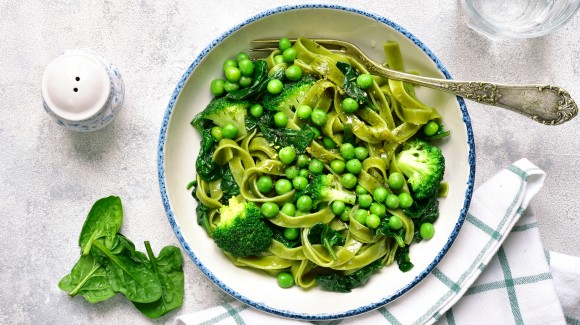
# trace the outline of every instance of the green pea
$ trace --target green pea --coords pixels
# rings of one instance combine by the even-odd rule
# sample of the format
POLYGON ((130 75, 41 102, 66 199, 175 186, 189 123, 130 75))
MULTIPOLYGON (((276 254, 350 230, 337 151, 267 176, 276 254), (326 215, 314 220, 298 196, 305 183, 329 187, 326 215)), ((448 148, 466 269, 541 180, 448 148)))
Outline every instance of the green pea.
POLYGON ((362 170, 362 166, 361 162, 357 159, 350 159, 346 164, 346 168, 350 173, 355 174, 355 175, 360 173, 362 170))
POLYGON ((241 74, 243 76, 249 77, 252 76, 254 69, 254 64, 251 60, 247 59, 244 59, 238 62, 238 67, 241 74))
POLYGON ((395 215, 393 215, 388 219, 389 227, 394 230, 396 230, 400 229, 403 225, 403 223, 401 218, 395 215))
POLYGON ((282 148, 279 152, 279 157, 280 161, 287 165, 292 163, 295 159, 296 157, 296 153, 295 149, 291 146, 289 146, 282 148))
POLYGON ((311 210, 313 202, 311 197, 307 195, 301 195, 297 200, 296 205, 299 211, 307 212, 311 210))
POLYGON ((281 211, 283 213, 286 215, 291 216, 295 216, 296 214, 296 208, 294 204, 289 202, 283 205, 281 211))
POLYGON ((323 110, 318 108, 314 108, 311 115, 311 119, 314 124, 319 126, 323 126, 326 122, 328 118, 327 113, 323 110))
POLYGON ((227 122, 222 128, 222 133, 223 137, 229 139, 233 139, 237 137, 239 132, 238 127, 231 122, 227 122))
POLYGON ((428 122, 427 123, 423 128, 424 135, 431 136, 437 133, 439 129, 439 127, 438 123, 432 120, 428 122))
POLYGON ((335 215, 339 215, 343 213, 345 211, 346 207, 345 203, 342 201, 333 201, 331 205, 331 210, 335 215))
POLYGON ((403 175, 401 173, 397 172, 393 172, 389 175, 388 180, 388 186, 394 190, 398 190, 402 188, 404 184, 405 180, 403 175))
POLYGON ((324 164, 319 160, 315 158, 313 158, 310 162, 308 168, 311 173, 315 175, 319 175, 322 174, 324 168, 324 164))
POLYGON ((331 169, 336 173, 339 174, 343 173, 346 167, 346 165, 344 161, 337 159, 333 160, 332 160, 330 164, 331 169))
POLYGON ((362 89, 366 89, 372 86, 373 80, 372 76, 370 74, 366 73, 358 76, 356 80, 358 86, 362 89))
POLYGON ((291 180, 298 176, 299 176, 299 169, 295 166, 291 166, 285 169, 285 174, 287 178, 291 180))
POLYGON ((277 279, 278 285, 282 288, 289 288, 293 286, 294 286, 294 279, 291 273, 287 272, 281 272, 277 275, 277 279))
POLYGON ((413 199, 410 194, 406 192, 403 192, 398 195, 399 200, 399 206, 402 208, 409 208, 413 203, 413 199))
POLYGON ((241 51, 243 52, 240 52, 236 55, 235 60, 238 64, 239 66, 239 62, 243 60, 248 60, 250 59, 249 55, 245 52, 241 51))
POLYGON ((224 84, 224 90, 228 93, 235 91, 239 89, 239 84, 235 82, 232 82, 228 80, 226 80, 224 84))
POLYGON ((375 214, 369 214, 366 218, 365 222, 366 226, 372 229, 376 229, 380 225, 381 219, 375 214))
POLYGON ((224 88, 225 80, 221 79, 215 79, 211 82, 210 87, 211 93, 215 96, 220 96, 224 94, 225 92, 224 88))
POLYGON ((274 63, 275 65, 284 63, 284 60, 282 55, 281 54, 279 55, 274 56, 274 63))
POLYGON ((398 208, 400 203, 399 200, 398 196, 393 194, 389 194, 386 198, 385 203, 386 206, 391 209, 396 209, 398 208))
POLYGON ((262 204, 261 209, 261 213, 264 217, 268 218, 272 218, 278 215, 279 211, 279 209, 278 205, 272 202, 266 202, 262 204))
POLYGON ((357 111, 359 107, 359 103, 354 99, 350 98, 345 98, 342 103, 342 107, 345 112, 348 113, 353 113, 357 111))
POLYGON ((359 209, 355 212, 354 217, 354 219, 361 224, 364 225, 366 224, 366 220, 368 215, 369 215, 368 211, 364 209, 359 209))
POLYGON ((354 188, 357 184, 357 177, 354 175, 350 173, 345 173, 341 178, 341 182, 344 187, 348 189, 350 189, 354 188))
POLYGON ((280 37, 279 44, 279 49, 282 51, 284 51, 289 48, 293 46, 292 45, 289 39, 285 37, 281 38, 280 37))
POLYGON ((237 67, 237 63, 236 61, 231 59, 226 59, 228 60, 224 61, 222 68, 224 72, 225 72, 227 68, 232 67, 237 67))
POLYGON ((354 150, 355 158, 361 161, 365 160, 368 157, 369 153, 367 148, 361 146, 354 148, 354 150))
POLYGON ((372 203, 369 209, 369 211, 373 214, 375 214, 380 217, 384 217, 386 214, 386 207, 385 205, 380 203, 375 202, 373 203, 372 203))
POLYGON ((296 190, 301 190, 305 189, 308 184, 308 180, 306 177, 302 176, 298 176, 292 180, 293 186, 296 190))
POLYGON ((251 77, 242 76, 239 81, 238 84, 241 86, 239 87, 245 88, 251 85, 252 84, 252 80, 251 77))
POLYGON ((310 173, 308 169, 306 168, 301 168, 299 171, 299 176, 301 176, 308 179, 310 175, 310 173))
POLYGON ((300 232, 299 228, 285 228, 284 231, 284 237, 289 240, 294 240, 298 238, 300 233, 300 232))
POLYGON ((293 81, 297 81, 301 79, 303 75, 302 69, 298 66, 296 65, 292 65, 285 70, 285 75, 288 80, 293 81))
POLYGON ((373 193, 374 200, 381 203, 385 201, 389 193, 388 192, 386 188, 382 187, 379 187, 375 189, 373 193))
POLYGON ((263 106, 259 104, 253 104, 250 108, 250 114, 255 117, 258 118, 262 116, 263 112, 263 106))
POLYGON ((339 216, 342 221, 346 221, 345 222, 350 220, 350 217, 351 207, 346 206, 345 211, 339 216))
POLYGON ((291 181, 287 179, 282 178, 282 179, 277 180, 274 186, 275 186, 275 190, 278 195, 282 195, 292 191, 293 187, 291 181))
POLYGON ((358 201, 359 206, 366 209, 370 207, 373 201, 373 199, 371 195, 367 194, 362 194, 364 195, 359 195, 358 198, 357 203, 358 201))
POLYGON ((282 54, 285 63, 292 63, 297 57, 297 53, 296 49, 292 48, 287 48, 289 49, 284 50, 282 54))
POLYGON ((265 194, 271 191, 273 187, 273 182, 270 176, 268 175, 263 175, 258 178, 256 185, 261 194, 265 194))
POLYGON ((281 81, 277 79, 272 79, 268 82, 267 87, 268 92, 275 95, 280 93, 282 90, 283 89, 283 85, 281 81))
POLYGON ((235 67, 227 67, 225 71, 225 75, 227 80, 234 83, 239 81, 241 77, 241 72, 239 68, 235 67))
POLYGON ((355 149, 353 145, 349 143, 343 143, 340 148, 340 153, 343 158, 347 160, 353 159, 355 156, 355 149))
POLYGON ((324 136, 322 142, 323 142, 323 146, 327 149, 334 149, 338 146, 337 145, 330 137, 324 136))
POLYGON ((283 128, 287 126, 288 120, 288 116, 283 112, 277 112, 274 116, 274 124, 279 128, 283 128))
POLYGON ((435 230, 433 224, 429 223, 422 223, 420 227, 420 236, 424 239, 430 239, 434 236, 435 230))
POLYGON ((214 138, 217 143, 223 139, 222 129, 218 126, 216 126, 211 129, 211 134, 214 138))
POLYGON ((313 127, 311 128, 314 133, 314 139, 318 139, 320 137, 321 133, 319 129, 315 127, 313 127))
POLYGON ((368 194, 368 192, 362 185, 358 184, 355 189, 355 193, 359 195, 368 194))
POLYGON ((310 160, 311 159, 307 156, 309 155, 301 154, 300 154, 297 159, 297 163, 298 167, 306 167, 308 164, 310 160))

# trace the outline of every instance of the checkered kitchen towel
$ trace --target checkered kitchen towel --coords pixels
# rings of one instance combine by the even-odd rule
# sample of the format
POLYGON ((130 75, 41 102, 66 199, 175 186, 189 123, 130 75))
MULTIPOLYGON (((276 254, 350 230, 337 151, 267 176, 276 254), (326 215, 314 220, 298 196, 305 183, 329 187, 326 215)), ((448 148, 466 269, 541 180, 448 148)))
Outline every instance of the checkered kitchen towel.
MULTIPOLYGON (((529 202, 542 186, 545 173, 526 159, 522 159, 507 167, 481 186, 475 191, 465 223, 455 242, 446 256, 430 275, 409 292, 386 306, 359 316, 328 322, 332 324, 352 324, 359 323, 382 324, 492 324, 580 324, 580 259, 560 254, 549 254, 545 252, 541 243, 536 220, 531 211, 525 212, 529 202), (554 263, 551 271, 548 261, 551 255, 554 263), (556 288, 556 284, 565 284, 556 288)), ((177 324, 301 324, 299 321, 280 318, 263 313, 237 301, 191 314, 179 316, 177 324)))

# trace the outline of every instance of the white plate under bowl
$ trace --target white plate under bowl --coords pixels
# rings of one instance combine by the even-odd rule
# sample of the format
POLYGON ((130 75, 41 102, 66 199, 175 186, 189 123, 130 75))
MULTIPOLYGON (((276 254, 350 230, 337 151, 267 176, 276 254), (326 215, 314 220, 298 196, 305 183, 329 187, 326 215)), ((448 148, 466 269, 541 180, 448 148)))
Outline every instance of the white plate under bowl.
POLYGON ((441 146, 446 162, 445 180, 450 186, 449 196, 440 202, 440 218, 435 222, 436 234, 433 239, 412 245, 410 255, 415 268, 403 274, 395 264, 376 273, 367 284, 348 293, 327 292, 317 288, 305 290, 297 286, 289 289, 280 289, 275 279, 258 271, 236 267, 226 258, 196 222, 195 202, 185 185, 195 177, 195 161, 199 151, 200 135, 190 124, 193 117, 203 110, 212 97, 209 90, 210 81, 220 76, 222 63, 241 51, 248 51, 252 39, 288 37, 331 38, 346 40, 355 43, 374 60, 385 61, 382 45, 385 41, 394 40, 400 44, 406 69, 420 71, 423 75, 451 79, 449 72, 425 45, 402 27, 383 17, 353 9, 329 5, 298 5, 282 7, 267 11, 249 19, 219 37, 203 50, 183 75, 176 87, 163 119, 158 150, 158 173, 162 198, 169 221, 185 251, 204 274, 219 287, 232 296, 260 310, 286 317, 313 320, 333 319, 356 315, 385 305, 408 291, 423 279, 442 259, 460 230, 470 203, 475 173, 475 150, 469 115, 462 99, 424 88, 417 88, 417 95, 427 104, 437 108, 443 117, 445 126, 452 134, 441 146))

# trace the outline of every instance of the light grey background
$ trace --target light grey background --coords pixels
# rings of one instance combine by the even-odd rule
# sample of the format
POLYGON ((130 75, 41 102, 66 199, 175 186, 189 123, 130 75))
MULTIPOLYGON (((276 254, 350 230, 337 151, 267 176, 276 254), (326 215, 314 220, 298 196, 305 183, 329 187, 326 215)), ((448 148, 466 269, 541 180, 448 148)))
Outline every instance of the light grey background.
MULTIPOLYGON (((91 305, 79 297, 71 299, 56 286, 60 278, 68 273, 78 258, 77 238, 86 214, 96 199, 113 194, 123 198, 125 216, 122 231, 143 250, 142 240, 150 240, 155 251, 168 244, 179 245, 167 221, 160 197, 157 176, 157 143, 162 117, 176 83, 199 51, 230 27, 266 9, 299 1, 124 1, 4 1, 0 2, 0 214, 2 221, 0 228, 0 324, 57 323, 138 323, 149 322, 120 295, 103 303, 91 305), (58 126, 41 109, 40 81, 45 66, 65 48, 92 48, 116 64, 122 72, 126 85, 126 99, 123 111, 114 122, 103 130, 88 134, 74 133, 58 126)), ((466 27, 459 1, 414 1, 398 2, 355 0, 333 2, 382 15, 404 26, 431 48, 457 79, 488 80, 507 83, 553 83, 568 89, 574 98, 580 101, 580 14, 560 30, 546 37, 528 40, 490 41, 466 27)), ((555 127, 547 127, 510 112, 468 103, 476 141, 477 161, 476 186, 507 165, 525 156, 548 173, 544 187, 530 206, 538 217, 543 241, 547 249, 580 256, 580 230, 578 193, 580 189, 580 119, 555 127)), ((170 322, 179 314, 195 311, 231 300, 201 274, 185 255, 186 291, 184 307, 155 322, 170 322)))

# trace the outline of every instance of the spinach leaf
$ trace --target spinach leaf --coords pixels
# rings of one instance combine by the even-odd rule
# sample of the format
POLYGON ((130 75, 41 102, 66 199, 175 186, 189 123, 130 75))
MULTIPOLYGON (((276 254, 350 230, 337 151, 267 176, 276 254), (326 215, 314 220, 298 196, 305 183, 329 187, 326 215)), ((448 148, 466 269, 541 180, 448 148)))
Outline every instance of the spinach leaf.
POLYGON ((222 175, 221 188, 224 194, 222 199, 226 202, 232 197, 240 194, 240 187, 236 182, 234 178, 230 168, 226 164, 221 171, 223 171, 222 175))
POLYGON ((311 126, 304 124, 301 130, 295 130, 286 128, 280 129, 276 129, 267 127, 259 126, 266 140, 278 146, 282 147, 291 146, 295 148, 298 154, 304 153, 311 143, 315 136, 315 134, 311 126))
POLYGON ((404 247, 405 245, 404 241, 405 229, 401 228, 397 230, 393 230, 389 225, 388 218, 383 218, 385 219, 382 219, 379 225, 375 230, 376 234, 380 234, 385 235, 385 236, 394 238, 399 246, 400 247, 404 247))
POLYGON ((205 129, 201 129, 200 131, 202 138, 200 145, 200 151, 198 156, 196 160, 196 170, 198 175, 205 181, 210 182, 218 179, 222 177, 222 167, 218 164, 214 162, 212 158, 215 150, 216 146, 215 138, 212 136, 209 128, 205 129))
POLYGON ((272 238, 273 239, 281 243, 286 247, 289 248, 293 248, 299 246, 301 242, 300 240, 300 236, 294 240, 290 240, 285 237, 283 228, 269 222, 267 224, 272 230, 273 235, 272 238))
POLYGON ((308 235, 308 239, 311 244, 322 244, 327 250, 333 259, 337 258, 333 248, 334 245, 344 245, 345 241, 344 237, 338 232, 334 230, 327 225, 322 223, 315 223, 309 230, 308 235))
POLYGON ((354 99, 358 102, 367 106, 374 109, 373 105, 369 98, 368 94, 357 85, 356 80, 358 74, 352 66, 347 63, 343 62, 337 62, 336 65, 339 70, 344 74, 343 88, 347 96, 354 99))
POLYGON ((374 271, 381 269, 382 265, 380 260, 377 260, 364 267, 348 275, 341 275, 336 273, 330 274, 320 274, 316 276, 317 284, 326 290, 338 292, 350 292, 354 288, 361 286, 368 282, 374 271))
POLYGON ((123 293, 130 301, 145 303, 156 301, 161 297, 161 283, 152 270, 144 254, 140 252, 132 252, 127 249, 116 255, 111 252, 105 245, 101 239, 93 241, 93 246, 96 250, 100 250, 103 254, 99 259, 100 263, 104 264, 109 284, 114 291, 123 293))
POLYGON ((109 285, 104 267, 90 254, 89 255, 81 256, 79 260, 74 266, 71 273, 62 278, 58 285, 61 290, 68 292, 70 296, 74 296, 78 294, 82 295, 88 302, 95 303, 102 301, 114 296, 116 294, 109 285))
POLYGON ((268 69, 266 61, 262 60, 254 61, 254 71, 252 77, 253 82, 249 87, 240 89, 229 93, 226 96, 231 99, 238 100, 254 100, 266 92, 268 82, 273 79, 281 79, 285 76, 285 72, 283 68, 278 69, 270 76, 268 76, 268 69))
POLYGON ((413 263, 411 263, 409 254, 409 250, 410 246, 405 246, 403 247, 399 247, 395 255, 395 258, 399 267, 399 268, 402 272, 406 272, 410 270, 414 267, 413 263))
POLYGON ((196 180, 190 183, 193 187, 192 192, 192 197, 196 200, 197 204, 196 211, 196 217, 198 225, 202 226, 206 232, 211 238, 212 232, 209 220, 208 208, 199 200, 196 194, 196 190, 198 185, 196 180))
POLYGON ((179 248, 172 246, 166 246, 160 252, 157 258, 154 255, 149 242, 146 240, 145 245, 151 264, 152 269, 161 283, 162 290, 161 299, 150 303, 138 303, 134 302, 134 304, 142 313, 151 318, 156 318, 160 317, 168 312, 181 306, 183 302, 184 288, 184 275, 182 267, 182 257, 179 248))
POLYGON ((83 226, 79 238, 79 247, 80 245, 82 255, 86 255, 90 252, 92 243, 99 238, 106 237, 106 241, 111 241, 119 230, 121 226, 123 215, 122 207, 120 198, 115 196, 110 196, 105 198, 100 199, 93 205, 83 226))
POLYGON ((411 217, 414 224, 415 231, 414 234, 414 238, 413 238, 415 242, 420 242, 422 239, 419 232, 421 224, 428 222, 429 223, 433 223, 438 219, 439 215, 439 207, 438 194, 436 193, 428 198, 421 200, 414 200, 412 204, 409 208, 403 209, 404 212, 411 217))

